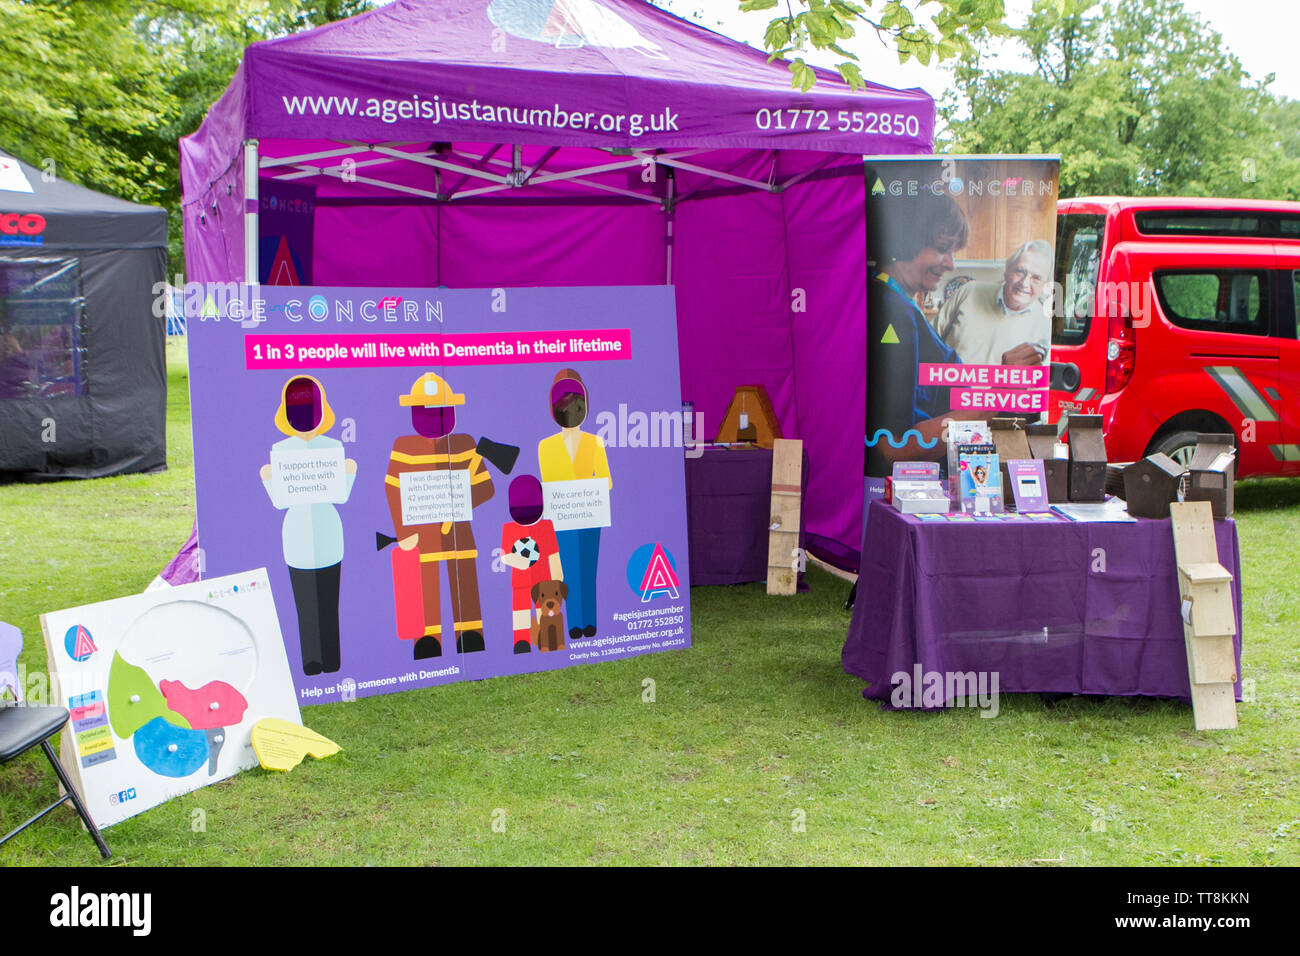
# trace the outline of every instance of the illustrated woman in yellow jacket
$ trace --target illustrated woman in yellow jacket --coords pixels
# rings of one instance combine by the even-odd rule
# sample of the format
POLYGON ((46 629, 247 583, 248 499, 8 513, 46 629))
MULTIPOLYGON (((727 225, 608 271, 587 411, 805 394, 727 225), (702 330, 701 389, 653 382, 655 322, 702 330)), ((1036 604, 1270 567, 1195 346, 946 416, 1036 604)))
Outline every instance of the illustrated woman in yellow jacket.
MULTIPOLYGON (((586 419, 589 405, 587 390, 578 372, 565 368, 556 374, 550 393, 550 411, 562 431, 541 441, 538 447, 540 474, 543 483, 604 478, 612 490, 612 483, 604 442, 596 435, 583 432, 580 427, 586 419)), ((557 530, 556 534, 564 578, 568 586, 567 613, 571 641, 594 636, 597 630, 596 596, 600 527, 557 530)))

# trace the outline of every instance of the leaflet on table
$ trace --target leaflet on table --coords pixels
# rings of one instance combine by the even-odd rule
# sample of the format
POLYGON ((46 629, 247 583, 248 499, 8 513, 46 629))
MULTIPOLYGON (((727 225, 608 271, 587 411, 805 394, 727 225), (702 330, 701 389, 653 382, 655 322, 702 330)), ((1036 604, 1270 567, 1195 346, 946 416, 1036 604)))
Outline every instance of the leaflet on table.
POLYGON ((990 444, 958 445, 958 476, 961 510, 968 513, 996 513, 1004 510, 998 457, 990 444))
POLYGON ((951 512, 953 513, 912 513, 912 517, 923 522, 961 522, 974 523, 978 521, 1019 522, 1058 522, 1067 520, 1062 516, 1052 512, 1034 512, 1022 513, 1010 512, 977 514, 973 513, 951 512))
POLYGON ((1112 497, 1103 502, 1075 503, 1053 505, 1051 510, 1073 521, 1089 523, 1136 523, 1136 519, 1127 513, 1125 501, 1112 497))
POLYGON ((1045 467, 1043 461, 1034 459, 1028 460, 1011 460, 1006 463, 1012 491, 1018 512, 1041 512, 1050 508, 1046 487, 1045 467))

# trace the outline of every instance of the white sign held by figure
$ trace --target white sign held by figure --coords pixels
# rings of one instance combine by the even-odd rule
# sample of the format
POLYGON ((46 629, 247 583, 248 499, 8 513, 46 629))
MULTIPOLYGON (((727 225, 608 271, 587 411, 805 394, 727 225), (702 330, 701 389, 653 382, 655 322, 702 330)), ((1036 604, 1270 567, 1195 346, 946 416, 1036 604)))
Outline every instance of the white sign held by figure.
POLYGON ((471 476, 467 469, 405 472, 399 476, 403 525, 408 527, 421 524, 470 521, 472 517, 471 476))
POLYGON ((544 517, 550 520, 557 531, 562 531, 611 526, 609 481, 605 478, 543 482, 543 488, 545 505, 544 517))
POLYGON ((271 493, 274 503, 280 507, 321 503, 342 503, 347 500, 348 491, 344 448, 316 449, 273 449, 271 455, 271 493))

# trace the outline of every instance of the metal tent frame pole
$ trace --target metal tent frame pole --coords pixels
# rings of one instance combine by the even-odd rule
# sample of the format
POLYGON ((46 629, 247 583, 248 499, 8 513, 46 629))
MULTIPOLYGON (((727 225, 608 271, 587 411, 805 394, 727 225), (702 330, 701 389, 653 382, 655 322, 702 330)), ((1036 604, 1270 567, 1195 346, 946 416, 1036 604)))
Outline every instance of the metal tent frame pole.
MULTIPOLYGON (((693 148, 660 153, 647 149, 612 150, 613 161, 553 173, 542 171, 561 147, 551 146, 530 168, 523 168, 521 147, 511 146, 510 159, 496 155, 506 145, 497 143, 481 157, 461 151, 433 148, 411 153, 402 149, 416 144, 400 142, 372 143, 339 140, 340 147, 281 157, 256 157, 256 140, 246 143, 246 177, 250 153, 256 169, 287 170, 271 177, 276 180, 294 180, 319 176, 366 184, 401 194, 448 202, 533 186, 567 182, 594 190, 659 204, 664 200, 652 194, 592 180, 591 176, 643 165, 647 161, 769 193, 779 193, 831 163, 833 155, 814 167, 782 182, 771 180, 764 182, 684 160, 705 150, 693 148), (450 188, 430 190, 369 176, 356 176, 356 170, 394 162, 405 162, 460 176, 450 188), (346 157, 346 162, 322 166, 313 161, 346 157), (487 183, 471 189, 460 188, 473 178, 487 183), (353 159, 357 154, 371 153, 370 158, 353 159), (484 167, 498 167, 504 170, 496 173, 484 167), (442 156, 454 156, 460 163, 442 156)), ((699 191, 699 186, 683 196, 674 192, 674 204, 699 191)), ((250 199, 256 199, 256 184, 254 180, 250 199)))
POLYGON ((259 171, 258 142, 255 138, 244 142, 244 237, 245 241, 244 254, 244 280, 247 285, 254 286, 259 285, 259 246, 260 242, 258 217, 259 203, 259 171))

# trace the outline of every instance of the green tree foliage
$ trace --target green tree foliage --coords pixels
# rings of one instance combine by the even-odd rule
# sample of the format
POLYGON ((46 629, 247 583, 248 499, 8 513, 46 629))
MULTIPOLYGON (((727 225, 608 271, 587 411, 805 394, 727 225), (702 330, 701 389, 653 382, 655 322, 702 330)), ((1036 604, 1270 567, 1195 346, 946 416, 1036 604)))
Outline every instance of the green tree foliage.
POLYGON ((938 146, 956 152, 1061 153, 1061 195, 1207 195, 1288 199, 1300 198, 1300 163, 1295 159, 1297 104, 1276 101, 1266 89, 1272 77, 1254 81, 1218 35, 1178 0, 1127 0, 1102 4, 1086 0, 1037 0, 1025 27, 1012 31, 1016 44, 1034 65, 1030 73, 983 69, 989 37, 983 34, 951 70, 955 83, 940 108, 948 129, 938 146))
MULTIPOLYGON (((1004 0, 914 0, 910 4, 900 0, 861 0, 739 0, 740 11, 767 11, 783 7, 786 13, 771 20, 763 41, 772 61, 806 50, 829 51, 844 59, 835 66, 844 80, 855 90, 864 85, 858 56, 844 46, 861 30, 868 30, 897 49, 901 63, 913 57, 923 64, 973 53, 970 35, 1001 35, 1006 32, 1004 0), (927 6, 926 15, 919 9, 927 6)), ((795 57, 788 62, 793 87, 805 92, 815 84, 815 73, 802 57, 795 57)))
POLYGON ((248 44, 360 13, 372 7, 367 0, 0 0, 0 148, 71 181, 135 201, 168 207, 172 272, 183 269, 177 139, 194 131, 231 79, 248 44))
MULTIPOLYGON (((135 199, 141 194, 137 185, 153 175, 151 164, 120 150, 120 139, 150 128, 168 107, 165 85, 154 58, 133 26, 142 8, 156 5, 104 0, 92 3, 63 0, 0 0, 0 120, 0 145, 27 160, 56 170, 58 175, 135 199)), ((178 0, 171 8, 198 11, 210 5, 203 0, 178 0)))

